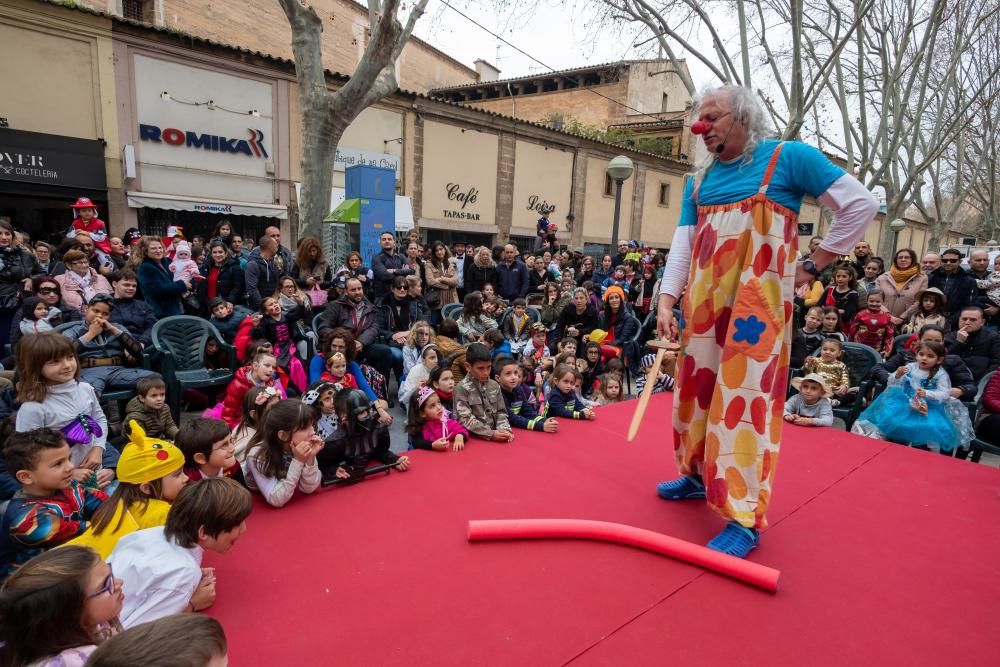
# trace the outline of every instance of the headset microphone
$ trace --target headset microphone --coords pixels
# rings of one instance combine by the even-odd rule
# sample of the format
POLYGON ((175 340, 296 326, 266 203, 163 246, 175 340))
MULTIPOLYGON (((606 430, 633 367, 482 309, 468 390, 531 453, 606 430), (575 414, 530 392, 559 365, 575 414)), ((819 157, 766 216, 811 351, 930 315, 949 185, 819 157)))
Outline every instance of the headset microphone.
POLYGON ((727 141, 732 129, 735 122, 730 125, 730 127, 725 136, 715 150, 716 153, 719 154, 723 153, 725 149, 725 142, 727 141))

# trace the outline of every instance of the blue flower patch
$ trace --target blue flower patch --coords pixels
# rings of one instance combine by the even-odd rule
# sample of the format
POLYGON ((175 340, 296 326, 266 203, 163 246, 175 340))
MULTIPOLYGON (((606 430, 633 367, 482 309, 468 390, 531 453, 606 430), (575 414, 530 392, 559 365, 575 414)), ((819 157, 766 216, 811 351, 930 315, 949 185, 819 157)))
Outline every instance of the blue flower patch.
POLYGON ((731 339, 735 342, 745 342, 751 345, 756 345, 760 340, 761 334, 766 330, 767 324, 760 320, 753 314, 746 318, 739 318, 735 320, 734 325, 736 330, 731 339))

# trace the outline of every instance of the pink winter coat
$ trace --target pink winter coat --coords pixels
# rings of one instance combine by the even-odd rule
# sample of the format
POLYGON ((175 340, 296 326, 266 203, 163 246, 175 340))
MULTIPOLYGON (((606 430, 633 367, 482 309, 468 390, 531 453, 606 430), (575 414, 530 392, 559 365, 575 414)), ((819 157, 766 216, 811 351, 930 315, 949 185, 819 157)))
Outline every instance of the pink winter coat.
MULTIPOLYGON (((86 307, 82 289, 70 275, 71 272, 67 269, 66 273, 53 277, 60 287, 62 302, 66 307, 76 309, 83 313, 86 307)), ((107 279, 92 268, 90 268, 90 286, 96 293, 113 294, 112 288, 107 279)))
MULTIPOLYGON (((421 435, 431 443, 443 437, 444 431, 440 420, 429 421, 424 425, 421 435)), ((469 433, 467 429, 454 419, 450 417, 446 419, 447 435, 448 442, 453 442, 456 435, 462 435, 465 441, 469 441, 469 433)))

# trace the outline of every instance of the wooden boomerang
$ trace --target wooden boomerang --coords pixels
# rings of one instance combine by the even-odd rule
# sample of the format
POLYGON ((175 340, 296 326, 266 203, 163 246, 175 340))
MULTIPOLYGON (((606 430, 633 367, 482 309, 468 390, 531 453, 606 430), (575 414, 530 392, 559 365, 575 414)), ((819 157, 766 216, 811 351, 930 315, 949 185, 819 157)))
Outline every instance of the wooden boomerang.
POLYGON ((668 351, 679 351, 680 344, 661 339, 647 342, 647 346, 657 348, 657 353, 654 362, 647 374, 647 380, 637 405, 628 431, 627 442, 631 444, 637 433, 650 399, 656 379, 664 354, 668 351))

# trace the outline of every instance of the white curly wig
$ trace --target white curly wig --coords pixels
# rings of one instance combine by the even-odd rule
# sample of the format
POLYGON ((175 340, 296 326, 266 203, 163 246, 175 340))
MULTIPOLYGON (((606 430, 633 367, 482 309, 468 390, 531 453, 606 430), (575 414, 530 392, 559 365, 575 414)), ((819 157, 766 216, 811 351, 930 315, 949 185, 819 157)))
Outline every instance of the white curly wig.
MULTIPOLYGON (((723 105, 737 118, 742 120, 746 129, 747 139, 743 153, 743 165, 748 164, 752 161, 753 152, 759 141, 774 136, 774 130, 761 101, 753 90, 742 86, 725 85, 717 87, 704 89, 696 101, 697 105, 695 111, 709 99, 724 99, 723 105)), ((719 154, 705 150, 703 143, 699 142, 700 151, 703 155, 696 162, 694 173, 694 182, 696 188, 707 172, 719 159, 719 154)))

